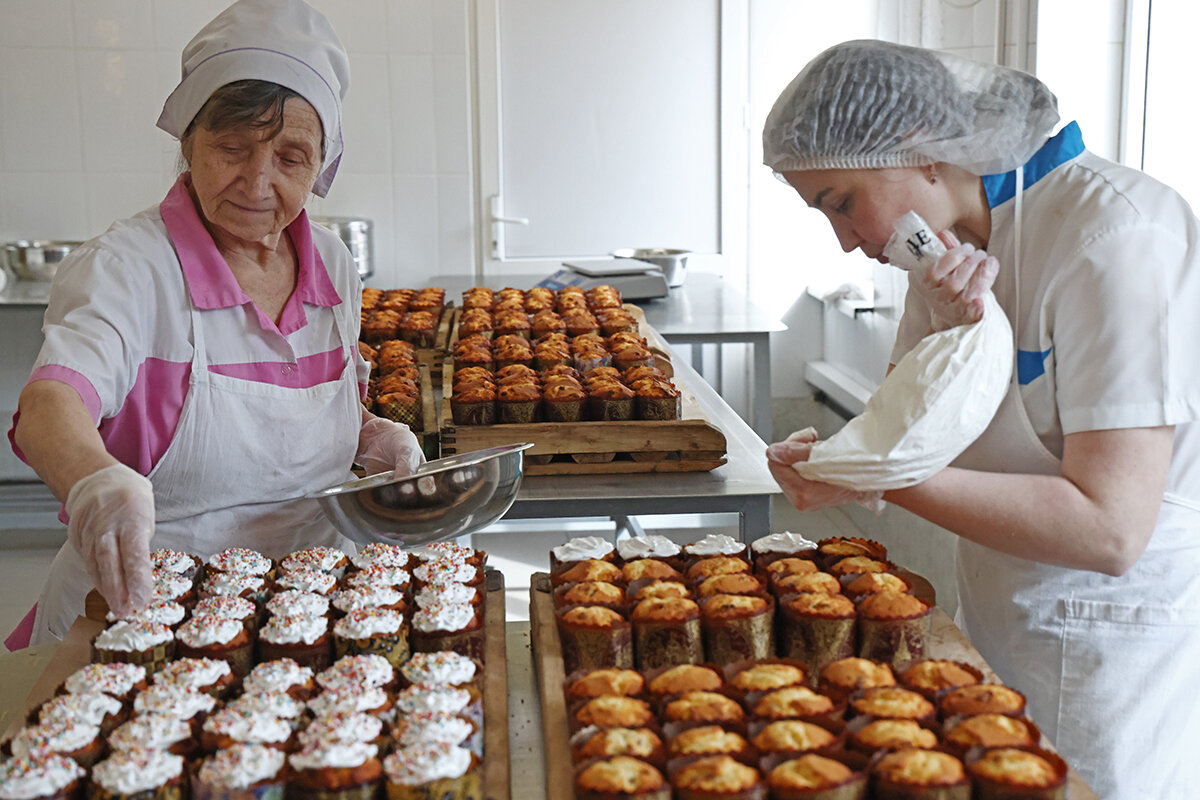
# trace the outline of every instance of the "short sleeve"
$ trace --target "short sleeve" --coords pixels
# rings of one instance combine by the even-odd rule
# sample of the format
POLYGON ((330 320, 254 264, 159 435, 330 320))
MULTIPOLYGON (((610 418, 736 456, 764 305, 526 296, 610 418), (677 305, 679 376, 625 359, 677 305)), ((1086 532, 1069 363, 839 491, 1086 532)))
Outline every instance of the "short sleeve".
POLYGON ((34 366, 35 373, 54 374, 48 367, 63 368, 73 371, 91 384, 99 401, 99 418, 115 417, 135 383, 139 367, 150 353, 150 336, 157 304, 147 295, 155 278, 128 258, 122 258, 94 240, 76 249, 57 270, 43 325, 44 342, 34 366))
POLYGON ((1092 430, 1175 425, 1196 419, 1200 406, 1200 359, 1197 355, 1200 314, 1200 257, 1177 232, 1150 222, 1109 228, 1086 244, 1077 257, 1048 288, 1045 306, 1053 343, 1056 401, 1064 434, 1092 430))

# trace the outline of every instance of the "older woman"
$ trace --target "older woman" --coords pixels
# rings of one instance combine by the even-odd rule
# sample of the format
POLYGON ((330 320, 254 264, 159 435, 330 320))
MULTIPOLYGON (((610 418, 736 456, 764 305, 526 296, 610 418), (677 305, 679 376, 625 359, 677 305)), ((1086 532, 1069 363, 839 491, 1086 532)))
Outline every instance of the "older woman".
MULTIPOLYGON (((924 275, 913 275, 892 361, 898 361, 932 329, 978 321, 981 293, 991 288, 1015 332, 1017 354, 1012 385, 989 427, 955 464, 917 485, 884 493, 887 499, 957 534, 960 622, 1001 678, 1027 694, 1030 714, 1103 798, 1196 797, 1200 769, 1189 751, 1200 735, 1200 714, 1194 697, 1200 657, 1200 362, 1195 356, 1200 288, 1200 224, 1182 197, 1153 178, 1089 153, 1074 122, 1050 136, 1058 119, 1053 94, 1033 76, 921 49, 863 40, 835 46, 813 60, 779 98, 764 127, 764 161, 829 221, 844 250, 880 259, 897 216, 916 210, 951 247, 924 275)), ((802 479, 789 465, 805 458, 812 442, 794 441, 770 446, 771 470, 792 503, 806 509, 854 498, 845 489, 802 479)))
POLYGON ((326 19, 300 0, 241 0, 217 16, 184 48, 182 81, 166 101, 158 126, 179 138, 186 169, 160 204, 118 224, 78 249, 58 272, 45 319, 45 343, 22 395, 12 437, 16 448, 64 503, 70 542, 59 552, 35 612, 33 641, 61 638, 82 610, 84 594, 95 584, 118 615, 144 606, 151 596, 149 547, 173 547, 204 557, 229 546, 248 546, 276 557, 307 545, 347 546, 304 493, 348 479, 354 461, 374 470, 411 471, 422 460, 416 438, 406 427, 365 413, 360 402, 368 373, 356 347, 362 288, 348 251, 334 234, 309 222, 303 209, 310 192, 325 196, 341 156, 341 104, 350 78, 346 53, 326 19))

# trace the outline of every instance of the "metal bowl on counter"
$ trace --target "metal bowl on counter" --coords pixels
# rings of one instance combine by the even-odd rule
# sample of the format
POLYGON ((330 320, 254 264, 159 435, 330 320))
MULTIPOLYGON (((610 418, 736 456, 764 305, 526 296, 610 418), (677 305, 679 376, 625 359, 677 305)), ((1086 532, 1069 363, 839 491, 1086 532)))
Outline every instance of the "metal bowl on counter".
POLYGON ((515 500, 523 474, 523 451, 535 445, 524 443, 490 448, 426 462, 411 475, 398 478, 390 471, 330 487, 307 496, 317 500, 325 514, 342 534, 360 545, 381 542, 411 547, 470 533, 500 520, 515 500))
POLYGON ((351 217, 317 216, 310 216, 310 221, 329 229, 338 235, 349 249, 360 277, 366 279, 374 274, 373 224, 371 220, 351 217))
POLYGON ((23 240, 7 243, 4 247, 5 264, 21 279, 28 280, 48 281, 52 280, 59 264, 70 252, 83 243, 78 241, 32 241, 23 240))
POLYGON ((634 259, 650 263, 659 267, 665 276, 668 287, 674 288, 682 285, 686 277, 686 262, 691 251, 682 249, 660 248, 624 248, 613 251, 609 254, 616 258, 634 259))

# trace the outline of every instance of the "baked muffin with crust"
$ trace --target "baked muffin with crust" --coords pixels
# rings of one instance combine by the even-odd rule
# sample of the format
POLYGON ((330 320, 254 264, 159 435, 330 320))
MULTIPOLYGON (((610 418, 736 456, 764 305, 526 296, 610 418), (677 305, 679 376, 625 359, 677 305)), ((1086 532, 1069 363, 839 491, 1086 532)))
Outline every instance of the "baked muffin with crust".
POLYGON ((635 602, 650 598, 661 597, 691 597, 691 591, 684 583, 676 581, 651 580, 635 584, 631 584, 628 588, 632 596, 631 599, 635 602))
POLYGON ((1024 718, 994 713, 986 713, 963 718, 951 725, 944 734, 947 743, 965 749, 975 746, 982 746, 987 748, 1000 747, 1017 747, 1037 745, 1039 734, 1033 723, 1024 718))
POLYGON ((921 720, 930 720, 935 716, 936 710, 933 703, 917 692, 894 686, 884 686, 866 689, 849 701, 854 714, 871 716, 877 718, 921 720))
POLYGON ((1058 797, 1057 791, 1051 794, 1050 790, 1065 789, 1067 770, 1065 762, 1055 754, 1042 750, 1005 747, 988 750, 967 765, 968 773, 975 782, 981 796, 995 798, 1058 797))
POLYGON ((770 596, 717 594, 704 599, 701 605, 705 650, 710 661, 719 664, 727 664, 743 660, 768 658, 774 655, 774 623, 775 599, 770 596))
POLYGON ((867 596, 858 603, 858 656, 888 662, 895 670, 902 671, 912 664, 925 658, 931 627, 931 607, 911 594, 888 591, 881 591, 867 596))
POLYGON ((800 752, 833 747, 839 738, 826 728, 811 722, 800 720, 779 720, 767 724, 750 740, 761 753, 800 752))
POLYGON ((641 728, 654 724, 655 717, 648 703, 638 698, 612 695, 603 695, 586 701, 577 708, 571 716, 576 729, 592 725, 602 728, 622 727, 627 728, 641 728))
POLYGON ((604 758, 621 755, 639 758, 656 765, 665 765, 664 746, 661 737, 654 730, 647 728, 629 728, 620 727, 597 729, 575 744, 572 750, 573 760, 578 763, 595 758, 604 758))
POLYGON ((932 748, 937 746, 938 738, 935 732, 912 719, 875 719, 849 734, 848 743, 854 749, 867 754, 882 750, 892 751, 907 748, 932 748))
POLYGON ((806 686, 791 686, 771 691, 763 695, 753 704, 751 709, 754 716, 766 720, 776 720, 835 715, 846 706, 844 701, 839 704, 829 697, 814 691, 806 686))
POLYGON ((556 605, 560 607, 575 605, 599 605, 608 607, 618 611, 624 607, 625 594, 622 588, 614 584, 601 581, 586 581, 576 583, 564 584, 556 588, 554 592, 554 600, 556 605))
POLYGON ((702 661, 704 656, 700 617, 700 607, 691 599, 679 597, 651 597, 638 602, 629 616, 633 629, 635 660, 640 669, 651 669, 676 664, 692 664, 702 661))
POLYGON ((574 583, 588 581, 596 581, 612 583, 622 583, 621 569, 610 561, 599 559, 587 559, 575 563, 564 569, 556 575, 552 573, 551 578, 552 585, 556 586, 568 583, 574 583))
POLYGON ((674 695, 697 691, 712 692, 717 691, 723 686, 723 678, 720 673, 708 666, 692 664, 684 664, 665 669, 649 678, 647 690, 652 697, 663 698, 674 695))
POLYGON ((622 575, 625 581, 630 583, 636 580, 644 579, 678 581, 683 581, 683 575, 667 562, 656 558, 644 558, 626 562, 622 567, 622 575))
MULTIPOLYGON (((773 767, 768 774, 767 781, 773 798, 780 800, 796 800, 817 796, 830 790, 838 790, 853 783, 865 784, 867 778, 840 761, 813 753, 807 753, 799 757, 781 762, 773 767)), ((846 796, 860 797, 858 792, 846 796)))
POLYGON ((963 686, 982 683, 982 674, 976 667, 962 662, 940 659, 926 659, 912 665, 900 675, 900 683, 907 688, 917 691, 932 699, 943 691, 963 686))
POLYGON ((886 560, 887 554, 886 547, 877 541, 855 537, 832 537, 819 540, 816 554, 817 558, 828 565, 845 557, 856 556, 864 556, 880 560, 886 560))
POLYGON ((730 556, 713 556, 705 558, 698 559, 689 566, 686 573, 687 579, 694 584, 698 584, 704 580, 718 575, 738 573, 751 573, 750 564, 743 559, 730 556))
POLYGON ((773 578, 794 574, 810 574, 820 571, 816 562, 807 558, 791 556, 777 559, 765 565, 763 571, 769 581, 773 578))
POLYGON ((818 678, 818 691, 833 697, 845 698, 855 691, 878 686, 894 686, 896 683, 893 671, 887 664, 858 657, 848 657, 827 664, 820 671, 818 678))
POLYGON ((970 716, 987 713, 1018 715, 1024 712, 1026 703, 1024 695, 1012 688, 999 684, 979 684, 955 688, 943 695, 939 702, 939 711, 943 719, 958 715, 970 716))
MULTIPOLYGON (((855 655, 857 610, 852 602, 842 594, 828 594, 821 592, 801 592, 780 596, 778 615, 779 655, 803 662, 811 673, 816 673, 829 663, 855 655)), ((793 576, 798 580, 811 580, 823 577, 836 580, 824 573, 793 576)))
POLYGON ((826 571, 838 577, 866 573, 875 573, 888 572, 894 569, 892 565, 885 561, 864 556, 850 556, 841 559, 831 564, 826 571))
POLYGON ((669 758, 698 755, 728 755, 740 760, 748 758, 752 752, 749 743, 741 734, 726 729, 718 725, 701 725, 683 730, 669 740, 667 744, 667 754, 669 758))
POLYGON ((709 691, 694 691, 681 694, 663 706, 662 717, 664 722, 686 722, 728 724, 741 724, 744 720, 745 714, 740 704, 726 695, 709 691))
POLYGON ((697 585, 697 594, 701 597, 708 597, 719 594, 749 595, 763 593, 764 588, 761 582, 750 573, 733 573, 709 577, 697 585))
POLYGON ((640 673, 631 669, 609 668, 601 668, 583 672, 570 678, 566 690, 566 696, 569 704, 578 700, 589 699, 604 695, 633 696, 640 695, 645 687, 645 681, 640 673))
POLYGON ((937 750, 913 748, 906 748, 886 754, 873 765, 872 770, 876 795, 892 797, 907 797, 909 793, 925 790, 937 789, 941 791, 936 797, 966 800, 970 799, 970 785, 962 762, 954 756, 937 750))
POLYGON ((786 574, 772 579, 772 589, 780 597, 790 594, 801 593, 815 593, 835 595, 841 595, 841 585, 837 578, 828 573, 822 572, 786 574))
POLYGON ((869 595, 884 591, 889 591, 899 593, 910 593, 912 588, 910 583, 901 576, 886 572, 869 572, 860 574, 847 582, 843 590, 846 595, 854 600, 859 600, 869 595))
POLYGON ((680 800, 698 800, 702 798, 742 798, 754 796, 748 793, 765 786, 757 770, 738 761, 728 755, 716 755, 698 758, 675 771, 670 778, 680 800))
POLYGON ((745 693, 766 692, 791 686, 804 686, 807 681, 807 673, 803 664, 769 660, 750 663, 730 676, 729 683, 735 689, 745 693))
POLYGON ((633 666, 633 642, 630 624, 619 612, 605 606, 573 606, 557 613, 557 623, 563 655, 564 668, 569 674, 580 669, 611 667, 629 668, 633 666))
POLYGON ((630 756, 620 755, 594 761, 581 769, 575 776, 575 793, 577 800, 612 800, 616 798, 629 798, 633 800, 671 800, 670 788, 661 772, 650 763, 630 756))

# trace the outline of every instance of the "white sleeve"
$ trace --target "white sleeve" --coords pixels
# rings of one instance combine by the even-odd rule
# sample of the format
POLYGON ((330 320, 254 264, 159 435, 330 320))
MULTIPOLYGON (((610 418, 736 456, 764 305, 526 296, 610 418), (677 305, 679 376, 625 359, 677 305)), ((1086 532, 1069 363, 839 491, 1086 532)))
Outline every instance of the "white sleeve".
POLYGON ((910 350, 931 331, 931 313, 927 304, 912 287, 913 273, 908 272, 909 288, 906 293, 904 311, 900 320, 895 343, 889 359, 891 365, 895 365, 910 350))

